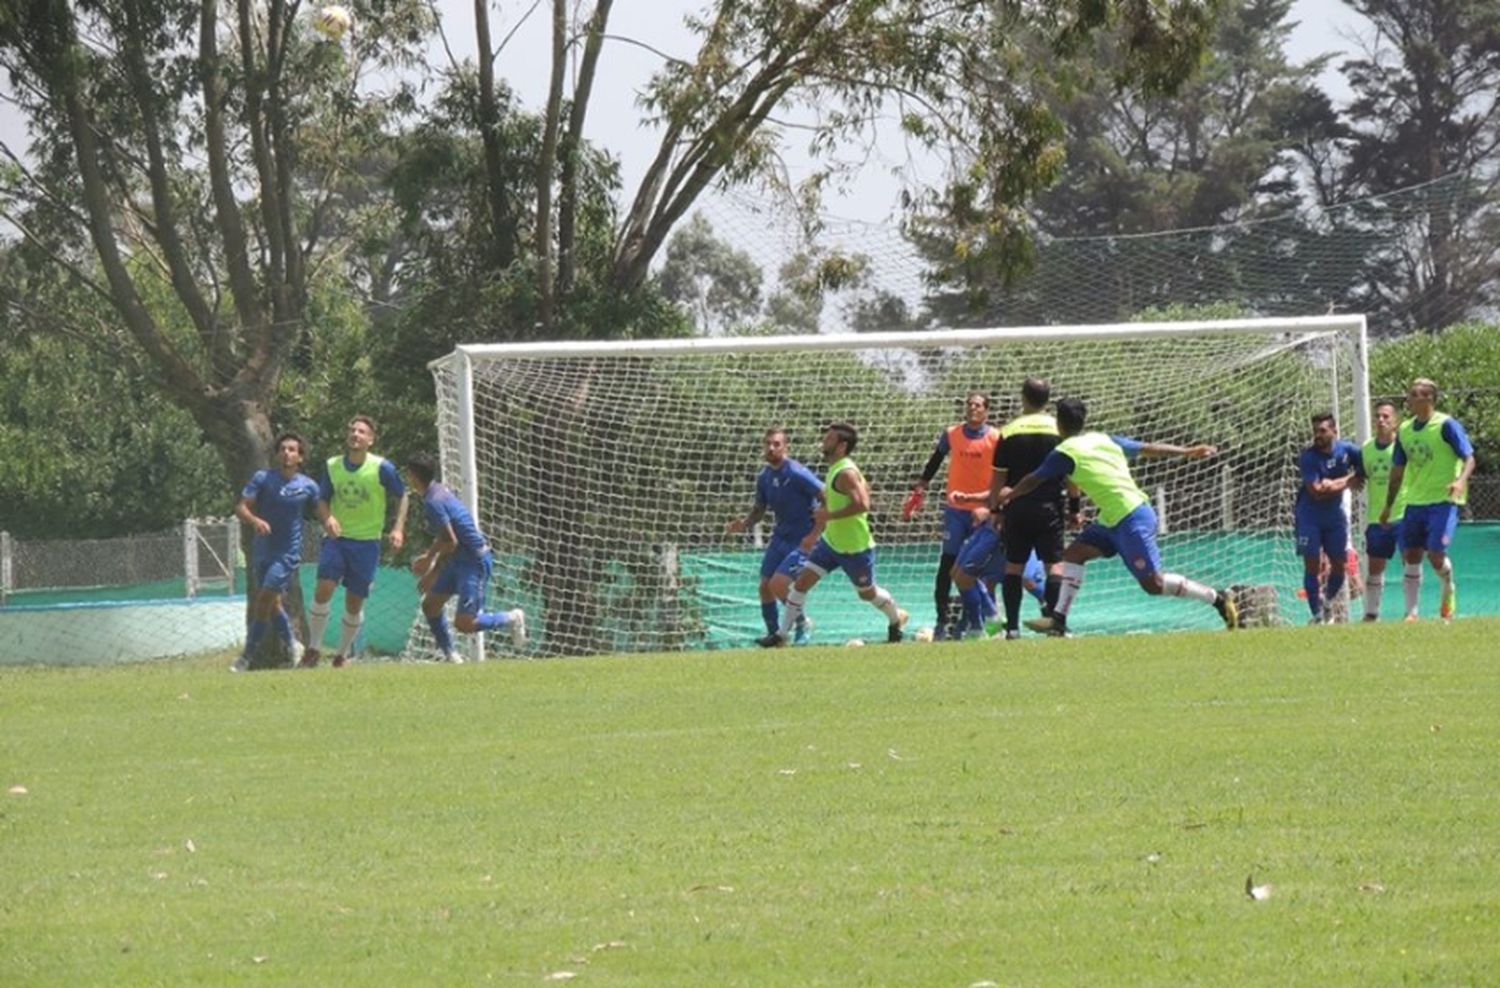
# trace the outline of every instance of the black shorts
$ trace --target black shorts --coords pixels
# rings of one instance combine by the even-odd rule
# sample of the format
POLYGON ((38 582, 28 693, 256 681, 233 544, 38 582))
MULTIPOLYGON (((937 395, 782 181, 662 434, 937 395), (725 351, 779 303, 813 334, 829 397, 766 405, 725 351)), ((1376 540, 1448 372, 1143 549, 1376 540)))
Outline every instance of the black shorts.
POLYGON ((1048 565, 1059 562, 1063 552, 1065 536, 1065 520, 1062 505, 1056 501, 1019 500, 1007 505, 1004 512, 1004 537, 1007 563, 1024 564, 1033 550, 1043 564, 1048 565))

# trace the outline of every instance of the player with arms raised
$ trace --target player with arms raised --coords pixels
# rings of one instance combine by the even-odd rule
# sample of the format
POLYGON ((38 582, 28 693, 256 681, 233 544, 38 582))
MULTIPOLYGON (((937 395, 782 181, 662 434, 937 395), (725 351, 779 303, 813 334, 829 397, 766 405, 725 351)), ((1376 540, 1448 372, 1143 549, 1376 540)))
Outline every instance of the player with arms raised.
POLYGON ((1381 521, 1394 462, 1394 450, 1397 436, 1398 414, 1394 401, 1379 401, 1375 407, 1375 434, 1361 446, 1360 472, 1365 481, 1366 501, 1365 555, 1368 571, 1364 589, 1364 621, 1371 622, 1378 620, 1388 563, 1397 554, 1400 526, 1405 510, 1405 496, 1398 490, 1387 522, 1381 521))
POLYGON ((234 672, 247 671, 266 634, 273 624, 294 664, 302 658, 303 646, 296 641, 281 598, 297 574, 301 559, 304 512, 319 505, 319 485, 299 471, 306 453, 306 442, 296 433, 286 432, 276 439, 276 468, 257 471, 244 488, 233 513, 255 530, 251 558, 256 574, 257 590, 244 649, 230 668, 234 672))
MULTIPOLYGON (((772 426, 764 435, 764 465, 757 475, 755 501, 745 517, 731 520, 725 527, 729 534, 748 532, 769 510, 775 515, 775 527, 761 559, 759 590, 761 610, 767 633, 775 633, 780 626, 777 600, 783 599, 807 558, 799 545, 813 527, 813 516, 823 489, 823 483, 804 465, 787 455, 788 437, 784 428, 772 426)), ((799 644, 807 638, 807 623, 805 619, 797 623, 795 634, 799 644)))
POLYGON ((1054 635, 1067 635, 1067 617, 1082 582, 1086 562, 1118 554, 1145 593, 1190 598, 1214 606, 1228 629, 1238 627, 1237 608, 1228 594, 1174 573, 1163 572, 1155 535, 1158 520, 1149 500, 1132 478, 1128 464, 1131 458, 1177 456, 1196 460, 1216 455, 1217 447, 1206 445, 1179 446, 1138 441, 1097 432, 1084 432, 1087 408, 1079 398, 1067 398, 1057 402, 1057 424, 1062 440, 1041 465, 1000 496, 1003 504, 1024 496, 1044 484, 1069 478, 1099 509, 1099 520, 1088 526, 1062 554, 1061 588, 1051 614, 1025 622, 1027 627, 1054 635))
POLYGON ((882 612, 888 620, 887 642, 901 642, 908 613, 899 609, 890 594, 875 583, 875 542, 869 525, 870 492, 864 477, 850 456, 857 444, 858 436, 852 424, 836 423, 825 431, 821 449, 823 457, 830 465, 824 479, 823 503, 814 513, 814 528, 800 544, 809 557, 788 594, 779 629, 757 640, 762 647, 785 646, 791 629, 803 613, 807 594, 825 574, 841 567, 854 586, 859 597, 882 612))
POLYGON ((1424 548, 1432 568, 1441 581, 1439 616, 1447 621, 1456 615, 1456 582, 1452 562, 1447 552, 1457 525, 1459 506, 1466 503, 1467 485, 1476 465, 1473 447, 1461 423, 1434 408, 1439 394, 1435 382, 1419 377, 1408 389, 1407 405, 1413 416, 1399 425, 1381 523, 1388 523, 1394 515, 1398 496, 1406 496, 1406 507, 1399 534, 1404 564, 1403 583, 1407 621, 1417 620, 1421 579, 1421 561, 1424 548))
POLYGON ((426 523, 435 540, 431 547, 412 563, 412 572, 418 576, 418 590, 423 593, 422 611, 445 662, 461 663, 443 610, 450 596, 458 595, 455 625, 460 632, 471 634, 506 628, 516 651, 525 647, 527 636, 524 612, 519 608, 501 612, 482 609, 493 565, 491 548, 467 508, 450 489, 435 480, 438 466, 431 454, 419 453, 409 458, 404 466, 409 484, 421 499, 426 523))

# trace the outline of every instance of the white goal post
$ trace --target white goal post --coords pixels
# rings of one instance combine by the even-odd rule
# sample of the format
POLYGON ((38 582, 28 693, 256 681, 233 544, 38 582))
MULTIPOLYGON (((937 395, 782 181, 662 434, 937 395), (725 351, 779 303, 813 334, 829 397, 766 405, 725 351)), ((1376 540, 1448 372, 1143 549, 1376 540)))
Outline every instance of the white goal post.
MULTIPOLYGON (((1162 548, 1169 567, 1215 584, 1257 587, 1267 623, 1291 617, 1301 570, 1289 538, 1297 452, 1309 439, 1311 414, 1329 409, 1362 442, 1370 422, 1366 327, 1363 315, 904 332, 466 345, 434 363, 443 480, 469 504, 497 555, 489 607, 525 606, 536 656, 743 647, 763 631, 757 588, 766 523, 748 535, 727 535, 724 526, 752 505, 763 434, 772 424, 788 430, 792 454, 821 477, 817 441, 828 422, 851 421, 861 434, 854 456, 871 484, 879 580, 913 616, 913 627, 932 623, 941 522, 937 496, 909 523, 901 519, 900 504, 931 453, 939 432, 960 419, 965 396, 976 389, 990 396, 996 426, 1017 413, 1021 380, 1035 374, 1051 381, 1053 397, 1077 396, 1089 403, 1089 428, 1165 442, 1214 442, 1222 451, 1214 461, 1142 461, 1135 474, 1162 512, 1162 548)), ((1074 610, 1073 627, 1084 632, 1125 632, 1209 626, 1213 614, 1169 601, 1146 601, 1120 565, 1099 563, 1074 610)), ((813 592, 808 607, 819 644, 878 633, 884 621, 834 573, 813 592)), ((430 649, 417 622, 410 651, 430 649)))

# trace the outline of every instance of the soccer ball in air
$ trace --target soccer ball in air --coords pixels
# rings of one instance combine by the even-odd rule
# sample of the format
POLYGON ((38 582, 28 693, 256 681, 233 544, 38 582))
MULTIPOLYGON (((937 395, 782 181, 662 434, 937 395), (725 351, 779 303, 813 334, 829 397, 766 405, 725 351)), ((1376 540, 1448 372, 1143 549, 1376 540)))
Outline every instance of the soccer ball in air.
POLYGON ((351 12, 345 7, 337 5, 323 6, 313 17, 312 24, 315 30, 329 41, 338 42, 353 27, 353 18, 351 12))

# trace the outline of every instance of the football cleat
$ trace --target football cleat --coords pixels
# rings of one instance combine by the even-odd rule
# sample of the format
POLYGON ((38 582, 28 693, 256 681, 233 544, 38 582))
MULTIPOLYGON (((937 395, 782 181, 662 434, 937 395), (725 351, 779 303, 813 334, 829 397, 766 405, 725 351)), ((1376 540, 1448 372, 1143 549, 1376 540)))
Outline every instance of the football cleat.
POLYGON ((1228 630, 1234 630, 1240 627, 1240 619, 1237 605, 1228 589, 1218 590, 1214 605, 1228 630))
POLYGON ((1050 615, 1043 615, 1038 617, 1025 620, 1024 622, 1025 627, 1032 631, 1045 634, 1050 634, 1054 629, 1057 623, 1054 617, 1050 615))
POLYGON ((341 654, 337 654, 333 657, 331 665, 335 668, 342 668, 349 664, 350 660, 347 656, 341 654))
POLYGON ((1004 638, 1006 641, 1019 640, 1023 637, 1019 629, 1007 629, 1004 634, 1004 638))
POLYGON ((1450 579, 1442 593, 1440 601, 1439 615, 1441 619, 1447 621, 1452 619, 1456 614, 1456 581, 1450 579))
POLYGON ((507 626, 509 631, 512 647, 518 651, 526 646, 528 639, 525 614, 521 608, 511 609, 507 614, 508 619, 507 626))
POLYGON ((464 660, 462 656, 455 651, 444 653, 441 662, 455 664, 463 664, 464 660))
POLYGON ((814 624, 812 620, 804 616, 797 621, 794 627, 793 645, 806 645, 811 641, 814 624))
POLYGON ((297 663, 297 668, 308 669, 316 667, 319 661, 320 655, 319 650, 315 648, 306 648, 300 659, 297 663))
POLYGON ((241 655, 229 666, 229 671, 238 673, 248 671, 250 667, 248 656, 241 655))
POLYGON ((775 648, 784 647, 787 643, 785 637, 778 632, 773 632, 756 639, 756 644, 761 647, 766 648, 775 648))
POLYGON ((903 629, 908 622, 910 616, 908 612, 902 609, 898 609, 898 618, 896 622, 890 624, 888 628, 887 643, 899 643, 904 639, 903 629))

